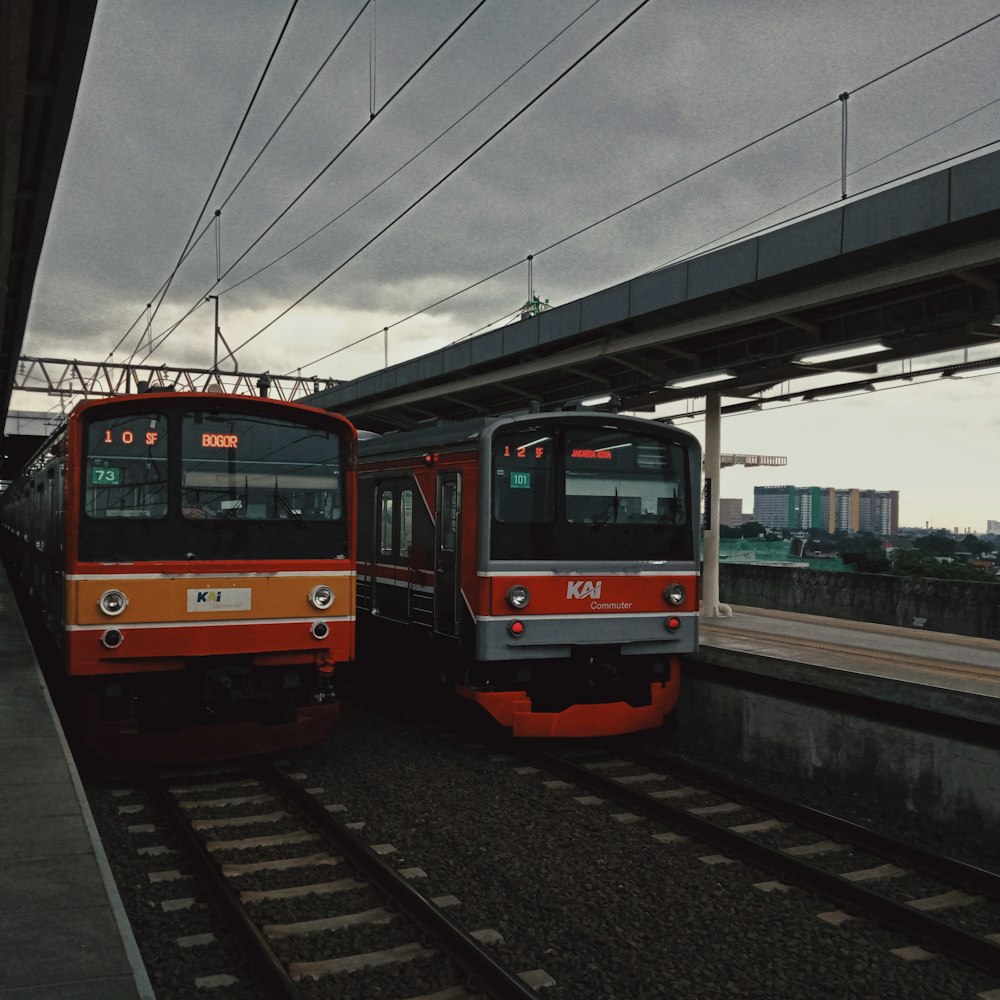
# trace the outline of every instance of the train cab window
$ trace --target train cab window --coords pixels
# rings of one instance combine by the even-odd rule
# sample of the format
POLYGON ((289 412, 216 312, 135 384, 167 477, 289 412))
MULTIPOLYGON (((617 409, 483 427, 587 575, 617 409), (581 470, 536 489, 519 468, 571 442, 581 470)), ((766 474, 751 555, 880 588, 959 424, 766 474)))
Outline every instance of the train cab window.
POLYGON ((509 435, 498 435, 493 444, 493 514, 496 521, 507 524, 534 524, 551 523, 555 515, 555 437, 535 427, 527 427, 509 435))
POLYGON ((413 494, 411 490, 402 490, 399 498, 400 514, 399 555, 404 558, 409 557, 412 544, 413 528, 413 494))
POLYGON ((440 549, 446 552, 452 552, 456 550, 458 524, 458 483, 453 481, 441 483, 440 492, 440 509, 438 513, 440 525, 440 549))
POLYGON ((389 490, 383 490, 380 495, 379 518, 379 551, 381 556, 392 556, 393 550, 394 494, 389 490))
POLYGON ((683 499, 686 492, 686 476, 683 451, 675 445, 610 429, 599 428, 595 430, 567 430, 564 439, 565 469, 565 512, 567 522, 600 526, 640 524, 655 525, 678 525, 687 522, 683 499))
POLYGON ((91 422, 87 431, 87 453, 84 465, 84 509, 87 515, 96 518, 163 518, 167 512, 167 423, 164 415, 147 413, 137 416, 98 418, 91 422))
POLYGON ((343 487, 339 438, 334 432, 288 421, 205 412, 185 412, 182 422, 182 512, 185 517, 195 519, 338 521, 343 519, 343 487))

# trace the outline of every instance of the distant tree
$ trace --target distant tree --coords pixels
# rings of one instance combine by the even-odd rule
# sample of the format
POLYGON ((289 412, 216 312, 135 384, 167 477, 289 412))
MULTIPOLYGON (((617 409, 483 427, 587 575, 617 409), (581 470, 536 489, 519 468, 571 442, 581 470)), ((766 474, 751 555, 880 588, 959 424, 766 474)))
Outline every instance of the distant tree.
POLYGON ((952 557, 957 548, 957 543, 954 538, 945 532, 941 531, 914 539, 913 544, 914 549, 936 556, 952 557))
POLYGON ((891 572, 894 575, 977 582, 1000 583, 1000 579, 993 571, 972 566, 942 562, 932 555, 915 548, 913 549, 899 549, 893 552, 891 572))
POLYGON ((962 551, 967 551, 975 558, 981 557, 984 553, 988 553, 994 551, 994 546, 992 542, 987 540, 981 540, 976 536, 968 533, 963 540, 959 544, 962 551))
POLYGON ((869 532, 845 537, 839 540, 836 549, 845 566, 853 566, 858 573, 884 573, 890 571, 890 564, 879 538, 869 532))
POLYGON ((740 527, 741 537, 746 538, 756 538, 765 534, 767 529, 760 522, 750 521, 740 527))

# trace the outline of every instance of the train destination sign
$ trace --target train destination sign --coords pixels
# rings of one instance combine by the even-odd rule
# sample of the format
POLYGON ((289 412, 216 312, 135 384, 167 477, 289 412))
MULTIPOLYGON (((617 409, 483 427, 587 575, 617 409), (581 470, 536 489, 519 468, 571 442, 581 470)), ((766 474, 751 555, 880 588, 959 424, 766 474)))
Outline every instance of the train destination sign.
POLYGON ((232 433, 203 433, 201 436, 201 446, 204 448, 220 448, 235 449, 238 447, 239 435, 232 433))

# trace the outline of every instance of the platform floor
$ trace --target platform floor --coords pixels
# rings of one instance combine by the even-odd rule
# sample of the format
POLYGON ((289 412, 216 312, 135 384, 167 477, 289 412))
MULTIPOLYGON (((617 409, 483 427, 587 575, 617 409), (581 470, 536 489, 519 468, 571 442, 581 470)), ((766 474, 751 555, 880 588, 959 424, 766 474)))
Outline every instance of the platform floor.
POLYGON ((53 708, 4 570, 0 565, 0 851, 0 1000, 151 1000, 154 995, 107 864, 77 772, 53 708))
POLYGON ((700 623, 700 650, 693 658, 710 664, 847 693, 871 697, 907 707, 925 709, 996 726, 1000 718, 1000 641, 740 606, 733 606, 731 617, 703 618, 700 623))

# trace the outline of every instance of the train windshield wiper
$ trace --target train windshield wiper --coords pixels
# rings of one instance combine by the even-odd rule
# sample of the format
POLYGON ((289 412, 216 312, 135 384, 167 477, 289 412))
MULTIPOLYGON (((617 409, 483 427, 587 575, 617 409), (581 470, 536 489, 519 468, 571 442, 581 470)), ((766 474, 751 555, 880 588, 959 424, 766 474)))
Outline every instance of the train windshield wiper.
POLYGON ((280 494, 278 488, 277 478, 275 477, 274 498, 277 509, 278 504, 283 509, 300 524, 304 524, 304 520, 300 512, 292 507, 285 497, 280 494))
POLYGON ((614 495, 602 512, 594 518, 593 531, 600 530, 612 518, 617 524, 620 501, 616 485, 614 495))

